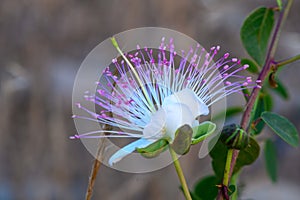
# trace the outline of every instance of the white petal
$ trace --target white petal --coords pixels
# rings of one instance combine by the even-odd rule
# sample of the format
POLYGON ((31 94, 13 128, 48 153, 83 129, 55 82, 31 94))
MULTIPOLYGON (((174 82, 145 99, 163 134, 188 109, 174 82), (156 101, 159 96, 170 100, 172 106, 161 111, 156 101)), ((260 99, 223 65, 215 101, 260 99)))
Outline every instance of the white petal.
POLYGON ((123 158, 133 152, 137 148, 143 148, 149 145, 154 142, 156 141, 154 140, 147 140, 143 138, 140 139, 135 141, 127 145, 119 150, 111 156, 108 162, 110 166, 111 166, 122 159, 123 158))
POLYGON ((192 111, 192 114, 194 119, 200 115, 205 115, 209 114, 209 110, 207 105, 190 89, 186 88, 169 96, 164 99, 163 106, 173 103, 177 103, 184 104, 192 111))
POLYGON ((153 114, 150 123, 144 128, 143 133, 144 138, 155 138, 157 139, 164 136, 165 133, 168 137, 169 136, 173 141, 175 133, 178 128, 186 124, 191 125, 189 126, 194 126, 196 121, 193 116, 192 112, 189 108, 189 107, 184 104, 176 103, 171 103, 165 105, 153 114))
POLYGON ((165 121, 166 127, 166 134, 171 137, 172 141, 174 138, 174 136, 177 129, 182 126, 186 124, 192 126, 194 119, 192 112, 189 108, 189 107, 184 104, 174 103, 169 103, 171 104, 164 105, 163 109, 165 110, 166 114, 166 123, 165 121))
POLYGON ((163 130, 165 126, 166 116, 166 114, 163 108, 161 108, 158 110, 152 115, 150 123, 148 123, 145 127, 143 131, 143 136, 146 138, 151 138, 161 137, 163 133, 163 130))

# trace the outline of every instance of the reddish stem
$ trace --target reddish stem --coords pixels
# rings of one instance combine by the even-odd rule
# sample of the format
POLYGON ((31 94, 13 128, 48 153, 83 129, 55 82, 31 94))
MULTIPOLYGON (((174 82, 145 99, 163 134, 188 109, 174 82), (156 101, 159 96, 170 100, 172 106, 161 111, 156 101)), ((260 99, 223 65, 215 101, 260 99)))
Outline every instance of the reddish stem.
MULTIPOLYGON (((244 113, 242 117, 240 125, 241 125, 242 129, 247 130, 249 123, 250 118, 252 109, 257 98, 260 90, 263 84, 263 81, 266 79, 274 61, 274 56, 276 51, 280 33, 285 20, 287 16, 291 6, 293 0, 289 0, 287 3, 286 7, 281 11, 272 36, 271 41, 269 48, 267 52, 266 60, 261 72, 260 73, 257 80, 260 80, 261 82, 258 87, 254 88, 250 96, 244 113)), ((231 161, 231 166, 229 176, 229 181, 231 178, 232 174, 239 152, 239 150, 234 150, 233 153, 231 161)), ((218 200, 223 199, 223 195, 219 194, 217 198, 218 200)))

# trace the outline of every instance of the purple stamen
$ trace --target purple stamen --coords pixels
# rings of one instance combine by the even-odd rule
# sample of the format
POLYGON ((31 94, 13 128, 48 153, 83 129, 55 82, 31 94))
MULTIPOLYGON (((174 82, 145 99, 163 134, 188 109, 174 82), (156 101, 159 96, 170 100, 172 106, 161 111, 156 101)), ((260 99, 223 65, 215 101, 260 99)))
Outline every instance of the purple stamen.
MULTIPOLYGON (((145 84, 141 86, 133 72, 124 60, 112 59, 115 68, 112 70, 108 67, 103 70, 103 81, 96 82, 98 88, 96 94, 84 93, 84 98, 89 101, 101 107, 99 114, 91 111, 80 104, 76 104, 77 107, 87 112, 91 117, 73 115, 72 118, 90 120, 128 130, 129 132, 120 132, 112 131, 113 137, 124 136, 128 137, 137 136, 130 133, 130 131, 143 131, 143 128, 149 123, 154 112, 151 106, 156 105, 156 109, 161 107, 162 103, 167 96, 187 88, 191 90, 205 103, 209 106, 220 99, 225 97, 233 93, 240 92, 242 86, 249 88, 260 87, 260 79, 253 83, 252 78, 240 75, 239 72, 246 69, 249 65, 240 66, 240 60, 236 58, 229 58, 229 53, 226 53, 214 63, 213 59, 217 56, 220 46, 211 47, 208 54, 198 43, 195 48, 190 48, 188 51, 182 50, 181 58, 178 64, 174 62, 177 55, 172 37, 167 45, 163 37, 157 52, 153 53, 153 49, 145 47, 142 49, 137 44, 137 52, 125 55, 132 63, 140 80, 145 84), (150 98, 150 104, 142 92, 141 87, 145 87, 146 92, 150 98)), ((95 131, 77 135, 71 136, 70 139, 86 138, 96 138, 107 137, 102 135, 94 135, 100 133, 104 131, 95 131)), ((140 133, 139 137, 143 137, 140 133)))

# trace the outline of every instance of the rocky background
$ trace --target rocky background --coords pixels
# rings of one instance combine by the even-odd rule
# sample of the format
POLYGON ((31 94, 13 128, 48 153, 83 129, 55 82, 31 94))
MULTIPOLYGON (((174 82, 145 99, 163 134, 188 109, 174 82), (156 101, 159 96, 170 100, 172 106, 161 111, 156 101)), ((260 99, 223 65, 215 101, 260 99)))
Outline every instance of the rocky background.
MULTIPOLYGON (((50 200, 63 199, 80 200, 84 198, 93 158, 79 141, 69 140, 68 137, 76 132, 71 116, 72 112, 71 93, 76 72, 87 54, 99 43, 112 35, 131 28, 150 26, 164 27, 176 30, 191 36, 206 48, 217 44, 239 58, 247 56, 239 38, 239 30, 244 19, 251 10, 263 4, 269 6, 277 4, 275 0, 228 1, 216 0, 154 0, 150 1, 132 0, 91 0, 87 1, 71 0, 1 0, 0 7, 0 200, 50 200)), ((120 172, 102 165, 95 187, 93 199, 145 199, 184 199, 178 187, 179 183, 174 168, 170 166, 158 171, 146 174, 131 174, 120 172)), ((264 162, 261 158, 252 166, 245 169, 241 177, 242 199, 282 199, 295 200, 300 198, 300 148, 293 149, 278 139, 277 145, 279 150, 279 180, 277 184, 271 184, 264 169, 264 162)), ((288 103, 277 97, 275 110, 291 119, 300 131, 300 103, 299 79, 300 69, 299 62, 285 68, 279 76, 289 89, 290 97, 288 103)), ((278 59, 300 54, 300 18, 300 1, 295 1, 281 38, 278 54, 278 59)), ((190 186, 201 177, 211 173, 210 160, 206 158, 201 160, 197 159, 197 148, 193 148, 190 154, 181 158, 182 165, 190 186)), ((269 130, 265 129, 264 137, 269 134, 269 130)))

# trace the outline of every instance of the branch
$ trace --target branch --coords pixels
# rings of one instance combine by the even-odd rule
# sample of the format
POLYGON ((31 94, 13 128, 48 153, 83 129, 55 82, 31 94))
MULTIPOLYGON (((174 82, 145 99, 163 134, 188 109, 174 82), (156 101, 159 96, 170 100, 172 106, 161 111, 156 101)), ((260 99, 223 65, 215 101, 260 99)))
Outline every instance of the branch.
MULTIPOLYGON (((281 30, 286 19, 292 4, 293 0, 288 0, 288 1, 285 8, 280 12, 279 18, 275 27, 275 29, 272 36, 270 45, 267 53, 266 60, 261 72, 260 73, 257 80, 261 80, 261 82, 258 87, 254 88, 251 94, 244 113, 240 124, 242 128, 242 129, 247 130, 247 129, 249 122, 252 109, 257 98, 260 90, 263 84, 263 81, 267 78, 273 62, 277 47, 281 30)), ((239 153, 239 151, 238 150, 234 150, 232 154, 230 172, 228 176, 228 180, 229 182, 239 153)), ((223 198, 220 194, 217 199, 221 199, 223 198)))
POLYGON ((105 144, 105 139, 100 139, 98 147, 98 149, 96 157, 94 161, 90 176, 87 189, 86 194, 85 200, 90 200, 92 196, 93 192, 93 190, 96 179, 99 169, 101 165, 101 162, 100 162, 103 152, 103 151, 105 144))
POLYGON ((276 62, 276 66, 279 67, 289 64, 298 60, 300 60, 300 54, 298 55, 297 55, 293 57, 280 61, 276 62))

